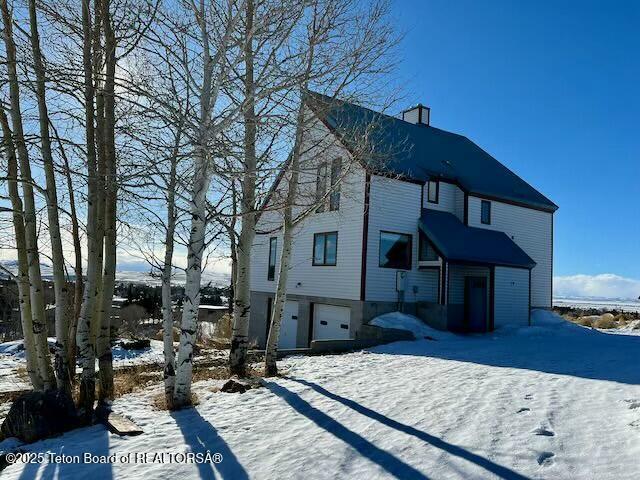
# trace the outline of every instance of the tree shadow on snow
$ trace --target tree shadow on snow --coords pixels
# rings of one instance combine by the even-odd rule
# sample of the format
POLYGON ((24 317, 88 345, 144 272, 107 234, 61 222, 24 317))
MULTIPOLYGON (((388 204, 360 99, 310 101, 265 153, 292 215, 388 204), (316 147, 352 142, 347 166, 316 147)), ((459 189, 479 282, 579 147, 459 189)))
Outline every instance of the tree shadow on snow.
POLYGON ((633 385, 640 385, 640 370, 636 367, 640 359, 640 335, 609 334, 568 323, 550 327, 533 326, 515 331, 497 331, 493 333, 478 335, 456 335, 436 341, 398 342, 377 347, 370 351, 376 353, 423 356, 492 366, 530 370, 553 374, 566 375, 588 379, 611 381, 633 385))
POLYGON ((363 415, 396 430, 415 437, 423 441, 452 455, 468 461, 503 479, 516 480, 524 480, 528 478, 510 469, 481 456, 473 453, 461 447, 449 443, 435 436, 405 424, 399 422, 366 407, 352 400, 333 393, 314 383, 298 378, 288 378, 291 380, 306 386, 323 395, 346 406, 363 415))
POLYGON ((363 456, 378 465, 391 475, 401 479, 409 478, 419 480, 428 480, 426 476, 408 464, 386 451, 378 447, 363 437, 347 428, 323 412, 312 406, 295 393, 278 384, 271 382, 265 382, 265 386, 273 393, 280 397, 299 413, 307 417, 317 425, 346 443, 363 456))
POLYGON ((41 449, 30 448, 29 452, 42 453, 46 455, 65 456, 68 460, 72 457, 79 457, 79 463, 72 461, 48 461, 42 465, 38 463, 30 463, 25 465, 18 480, 31 480, 37 477, 40 470, 40 480, 71 480, 75 479, 82 480, 90 478, 107 480, 113 478, 113 469, 111 463, 102 463, 96 462, 84 463, 84 452, 90 452, 93 456, 106 457, 110 454, 109 449, 109 433, 105 426, 99 425, 74 430, 52 439, 43 441, 41 449), (48 443, 61 444, 57 449, 49 448, 48 443))
POLYGON ((215 464, 203 463, 196 463, 201 480, 207 480, 216 479, 216 470, 221 478, 236 480, 244 480, 249 478, 247 473, 227 444, 218 433, 218 432, 207 420, 202 417, 196 407, 185 409, 170 413, 181 431, 185 441, 193 453, 210 454, 218 453, 222 455, 222 462, 215 464))

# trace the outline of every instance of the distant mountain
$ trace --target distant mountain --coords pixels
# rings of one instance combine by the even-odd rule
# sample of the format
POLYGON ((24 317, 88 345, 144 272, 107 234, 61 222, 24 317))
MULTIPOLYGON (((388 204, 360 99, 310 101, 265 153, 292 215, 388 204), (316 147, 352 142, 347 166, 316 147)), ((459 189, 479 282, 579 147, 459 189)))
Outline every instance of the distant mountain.
MULTIPOLYGON (((18 261, 14 259, 9 259, 7 260, 0 260, 0 265, 5 268, 0 270, 0 279, 10 279, 11 277, 4 269, 8 270, 14 275, 16 275, 18 271, 18 261)), ((49 265, 44 263, 40 263, 40 267, 43 279, 48 280, 52 280, 53 276, 52 267, 49 265)))

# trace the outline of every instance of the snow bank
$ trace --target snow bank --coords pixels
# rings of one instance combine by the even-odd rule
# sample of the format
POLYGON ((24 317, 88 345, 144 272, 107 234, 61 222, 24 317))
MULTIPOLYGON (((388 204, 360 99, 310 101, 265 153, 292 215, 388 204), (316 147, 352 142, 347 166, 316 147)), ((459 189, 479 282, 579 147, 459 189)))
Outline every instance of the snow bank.
POLYGON ((370 324, 376 326, 384 328, 390 328, 408 331, 412 332, 416 339, 422 339, 426 337, 434 338, 437 334, 435 329, 427 326, 423 321, 416 317, 396 311, 381 315, 370 321, 370 324))

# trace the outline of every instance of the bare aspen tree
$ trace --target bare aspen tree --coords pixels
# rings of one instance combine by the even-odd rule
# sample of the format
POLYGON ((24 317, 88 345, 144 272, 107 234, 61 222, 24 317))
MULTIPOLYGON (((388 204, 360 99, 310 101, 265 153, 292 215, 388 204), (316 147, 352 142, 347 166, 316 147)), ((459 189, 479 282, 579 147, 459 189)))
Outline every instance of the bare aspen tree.
POLYGON ((18 290, 23 341, 26 358, 27 371, 32 385, 35 390, 42 390, 44 383, 37 366, 35 343, 31 313, 29 290, 28 267, 22 202, 18 188, 18 169, 15 148, 12 138, 12 134, 4 108, 0 108, 0 121, 2 125, 3 146, 7 159, 8 189, 13 211, 12 213, 18 262, 18 270, 16 278, 18 290))
POLYGON ((68 291, 64 268, 64 259, 58 210, 58 200, 49 126, 50 122, 46 99, 45 69, 42 58, 35 0, 29 0, 28 5, 29 13, 30 37, 33 59, 33 64, 36 80, 36 94, 38 106, 41 149, 45 174, 46 188, 45 193, 49 225, 48 226, 51 244, 55 302, 55 331, 56 335, 55 354, 55 373, 58 388, 70 396, 71 392, 68 363, 67 346, 68 324, 67 313, 67 297, 68 291))
POLYGON ((40 265, 40 258, 37 237, 37 224, 34 186, 29 157, 25 141, 20 100, 20 90, 17 70, 16 49, 13 36, 13 19, 6 0, 0 0, 4 27, 3 34, 6 52, 10 97, 10 111, 13 129, 13 135, 19 163, 24 205, 25 244, 27 253, 30 294, 30 302, 38 370, 45 390, 55 388, 55 379, 51 365, 47 341, 47 329, 45 315, 45 307, 43 286, 40 265))
MULTIPOLYGON (((325 0, 318 0, 309 3, 306 43, 301 46, 303 69, 301 76, 301 94, 295 118, 295 138, 290 160, 283 178, 286 182, 284 203, 282 207, 282 246, 279 271, 265 354, 265 376, 277 375, 277 348, 286 300, 288 275, 294 239, 294 229, 330 197, 348 172, 350 165, 341 161, 341 171, 325 192, 301 203, 297 199, 299 192, 299 176, 302 169, 301 158, 315 146, 314 155, 321 154, 321 145, 326 139, 311 140, 312 145, 303 145, 314 127, 313 115, 309 115, 305 100, 309 86, 331 91, 329 99, 344 95, 357 96, 366 94, 371 81, 389 72, 394 64, 387 56, 397 40, 385 23, 388 7, 385 2, 371 4, 369 12, 359 10, 357 2, 325 0)), ((376 127, 369 126, 352 137, 356 140, 350 144, 351 162, 358 164, 366 157, 370 147, 367 143, 367 129, 376 127)), ((321 109, 330 105, 319 105, 321 109)))

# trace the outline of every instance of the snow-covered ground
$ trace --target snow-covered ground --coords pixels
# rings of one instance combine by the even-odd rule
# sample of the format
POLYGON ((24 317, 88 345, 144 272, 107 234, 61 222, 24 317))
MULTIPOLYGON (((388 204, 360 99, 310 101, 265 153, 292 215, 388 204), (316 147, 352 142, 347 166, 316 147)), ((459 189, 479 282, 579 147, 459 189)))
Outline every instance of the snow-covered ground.
MULTIPOLYGON (((19 340, 10 342, 0 343, 0 393, 23 390, 30 388, 29 380, 26 374, 26 362, 22 345, 22 340, 19 340)), ((163 345, 161 341, 151 340, 151 344, 149 348, 138 350, 126 350, 119 346, 114 346, 112 350, 115 368, 134 365, 161 364, 163 360, 163 345)), ((55 338, 49 338, 50 345, 55 344, 55 338)), ((0 419, 4 416, 0 414, 0 419)))
POLYGON ((615 310, 627 312, 640 312, 640 300, 605 299, 574 298, 564 297, 557 297, 553 299, 553 305, 560 307, 585 308, 591 308, 607 310, 615 310))
POLYGON ((213 393, 213 380, 193 385, 201 403, 195 408, 171 414, 153 410, 151 399, 162 387, 117 399, 114 408, 134 418, 146 433, 137 437, 119 437, 108 433, 102 426, 86 428, 28 446, 28 451, 70 455, 116 455, 116 463, 68 464, 51 462, 11 465, 1 475, 5 479, 58 478, 69 479, 252 478, 338 478, 483 479, 488 478, 633 479, 640 478, 640 337, 608 334, 574 325, 546 312, 534 312, 534 327, 470 336, 447 335, 435 341, 399 342, 352 354, 286 358, 280 365, 286 377, 265 380, 265 387, 242 394, 213 393), (219 464, 146 463, 126 455, 163 453, 206 452, 222 454, 219 464))

